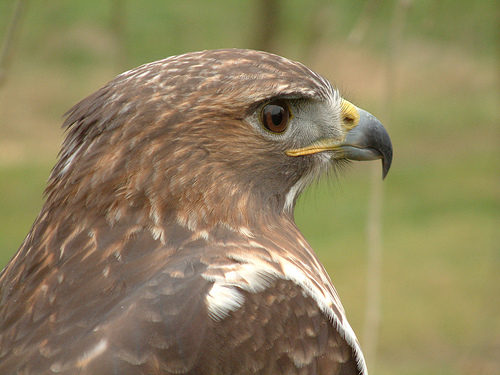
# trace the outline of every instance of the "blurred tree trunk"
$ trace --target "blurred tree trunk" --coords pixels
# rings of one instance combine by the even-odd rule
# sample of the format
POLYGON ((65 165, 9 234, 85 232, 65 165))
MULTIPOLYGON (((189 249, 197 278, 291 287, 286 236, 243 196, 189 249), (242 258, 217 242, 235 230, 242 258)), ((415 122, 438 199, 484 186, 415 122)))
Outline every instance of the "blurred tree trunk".
POLYGON ((281 19, 281 5, 280 0, 257 0, 256 27, 251 45, 253 49, 270 52, 273 52, 275 39, 280 29, 281 19))
POLYGON ((316 51, 327 33, 327 28, 332 19, 331 8, 332 3, 326 0, 317 0, 313 3, 311 0, 311 11, 309 15, 302 44, 302 50, 300 55, 301 61, 308 65, 314 65, 314 56, 316 51))
POLYGON ((126 37, 126 0, 111 0, 111 28, 113 32, 117 47, 116 65, 118 72, 122 72, 123 70, 127 68, 127 64, 126 37))

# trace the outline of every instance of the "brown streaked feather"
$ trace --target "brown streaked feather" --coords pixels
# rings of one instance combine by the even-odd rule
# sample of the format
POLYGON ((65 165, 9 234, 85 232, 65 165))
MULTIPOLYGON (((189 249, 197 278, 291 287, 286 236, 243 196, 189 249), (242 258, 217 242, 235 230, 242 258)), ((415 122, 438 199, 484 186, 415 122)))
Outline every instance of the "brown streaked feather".
POLYGON ((220 342, 219 354, 222 367, 213 372, 220 374, 246 374, 250 373, 269 374, 315 374, 328 373, 333 374, 356 373, 356 361, 350 347, 333 327, 330 320, 318 307, 314 300, 304 295, 300 287, 289 281, 277 279, 264 292, 256 294, 244 292, 245 302, 241 308, 233 312, 217 326, 218 338, 220 342), (234 353, 249 353, 245 356, 234 356, 234 353))

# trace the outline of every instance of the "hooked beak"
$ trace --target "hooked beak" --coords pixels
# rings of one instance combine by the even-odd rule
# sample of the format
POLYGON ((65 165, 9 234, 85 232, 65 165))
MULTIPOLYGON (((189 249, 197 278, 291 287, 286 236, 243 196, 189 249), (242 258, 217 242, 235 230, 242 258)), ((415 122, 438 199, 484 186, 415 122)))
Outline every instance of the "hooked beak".
POLYGON ((390 138, 386 130, 380 122, 371 114, 363 110, 356 108, 359 115, 359 122, 347 134, 345 140, 341 142, 331 139, 324 139, 303 148, 289 150, 285 153, 289 156, 298 156, 314 154, 319 152, 328 151, 335 151, 335 158, 341 158, 360 161, 382 159, 382 177, 385 178, 391 166, 393 152, 390 138))
POLYGON ((391 140, 388 133, 379 120, 369 113, 363 110, 358 109, 360 117, 359 124, 352 129, 347 135, 345 140, 340 146, 344 153, 345 158, 353 160, 371 160, 382 159, 382 176, 385 178, 391 166, 393 153, 391 140))

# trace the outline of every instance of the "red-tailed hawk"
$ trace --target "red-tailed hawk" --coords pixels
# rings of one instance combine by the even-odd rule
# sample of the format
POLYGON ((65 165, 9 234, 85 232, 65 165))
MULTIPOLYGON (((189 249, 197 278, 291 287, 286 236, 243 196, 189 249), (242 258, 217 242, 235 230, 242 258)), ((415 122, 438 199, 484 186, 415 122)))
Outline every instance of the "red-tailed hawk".
POLYGON ((388 133, 374 117, 344 100, 330 83, 301 64, 268 53, 246 50, 220 50, 190 53, 147 64, 120 75, 71 109, 65 123, 69 131, 46 188, 46 201, 24 243, 0 276, 0 374, 366 374, 365 363, 357 340, 328 274, 294 223, 293 212, 298 195, 316 176, 351 159, 362 160, 382 159, 384 177, 391 165, 392 149, 388 133))

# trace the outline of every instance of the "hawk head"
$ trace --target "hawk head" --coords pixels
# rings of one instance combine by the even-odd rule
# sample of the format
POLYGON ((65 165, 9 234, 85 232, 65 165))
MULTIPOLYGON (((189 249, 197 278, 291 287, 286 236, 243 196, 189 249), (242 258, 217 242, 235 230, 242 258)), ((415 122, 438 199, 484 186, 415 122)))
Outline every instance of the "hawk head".
POLYGON ((382 159, 384 178, 390 168, 392 155, 391 142, 385 129, 374 117, 343 99, 328 81, 301 64, 269 53, 235 49, 190 53, 147 64, 122 74, 70 110, 66 123, 69 133, 64 143, 60 159, 53 172, 47 192, 54 212, 62 206, 85 207, 104 213, 110 222, 114 222, 140 207, 148 209, 140 213, 158 225, 174 218, 191 228, 209 227, 221 222, 251 227, 263 214, 291 215, 298 195, 308 184, 323 172, 343 164, 349 159, 358 160, 382 159))
POLYGON ((304 373, 366 374, 366 369, 360 349, 329 276, 293 222, 293 209, 299 193, 317 176, 350 160, 382 159, 383 177, 388 173, 393 153, 389 136, 377 119, 343 99, 330 83, 301 64, 268 53, 246 50, 215 50, 175 56, 125 72, 72 108, 65 123, 68 133, 46 189, 47 200, 20 250, 0 275, 0 372, 107 374, 115 373, 198 374, 304 373))

